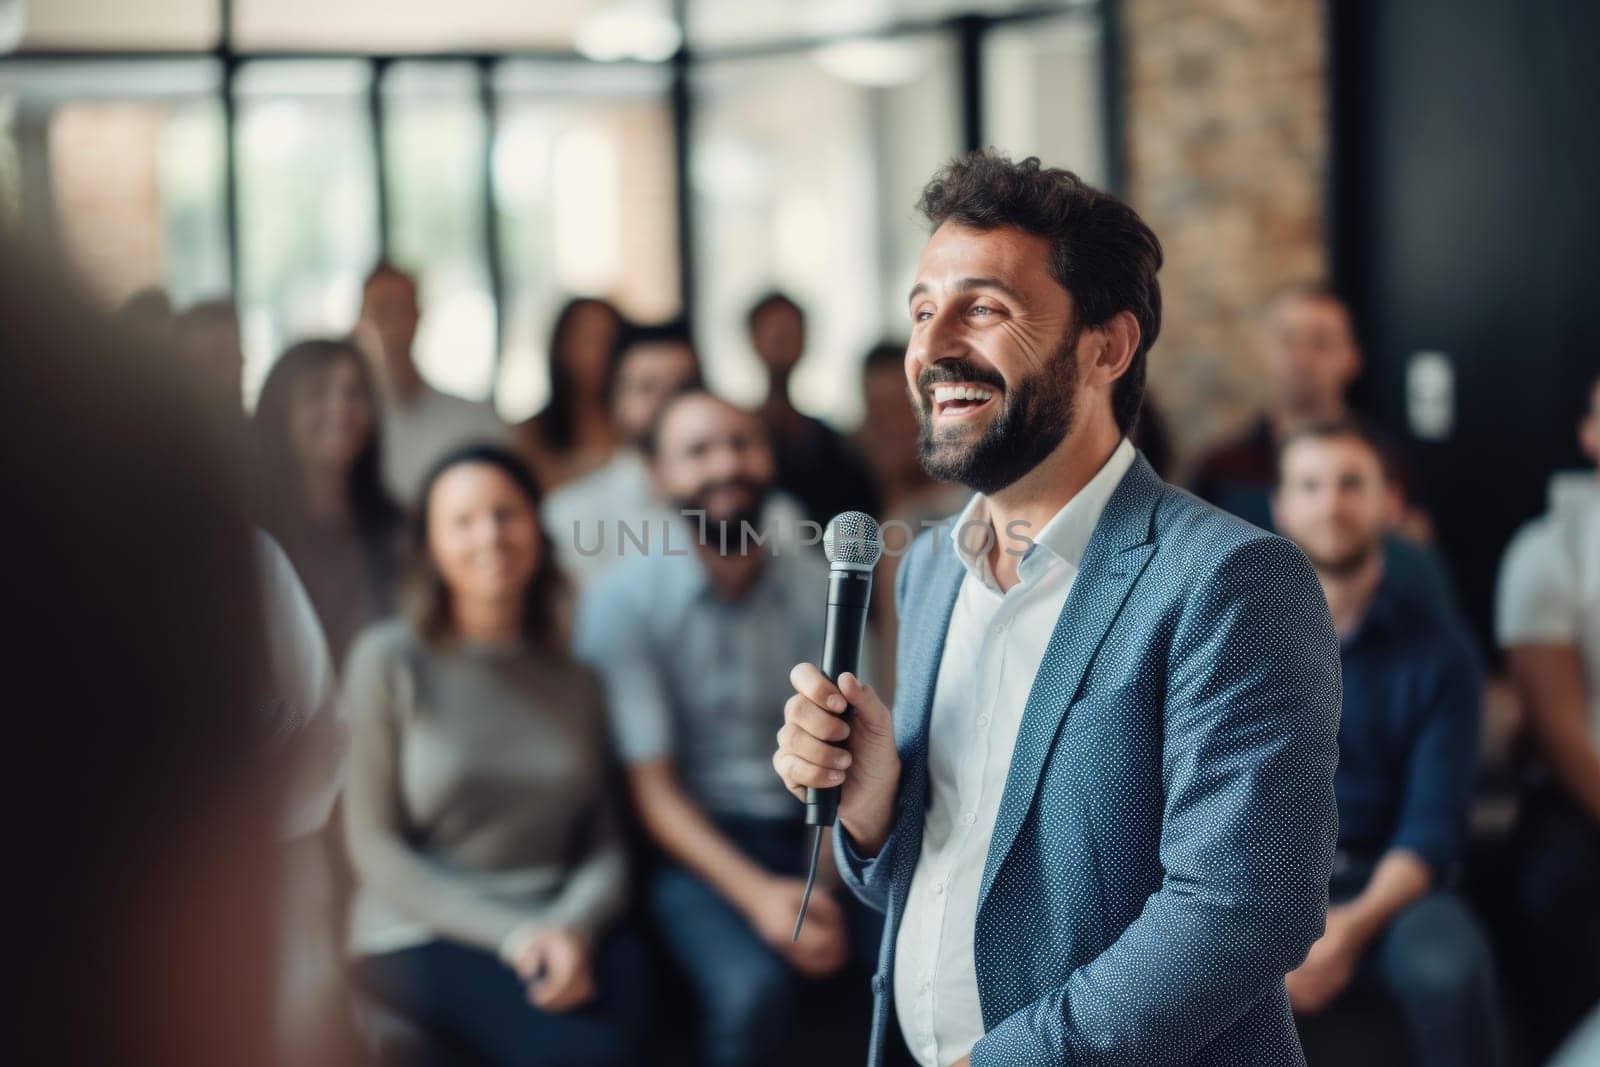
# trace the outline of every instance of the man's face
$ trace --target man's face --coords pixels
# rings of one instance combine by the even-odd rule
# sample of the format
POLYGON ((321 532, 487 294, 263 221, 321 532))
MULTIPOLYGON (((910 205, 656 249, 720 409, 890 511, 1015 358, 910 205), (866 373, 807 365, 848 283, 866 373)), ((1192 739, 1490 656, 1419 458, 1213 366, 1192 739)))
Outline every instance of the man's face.
POLYGON ((804 342, 804 328, 802 316, 796 309, 783 302, 770 304, 756 316, 751 326, 751 334, 753 346, 771 372, 782 377, 792 370, 803 354, 804 342))
POLYGON ((1360 370, 1360 358, 1347 312, 1339 302, 1328 297, 1291 294, 1279 298, 1267 313, 1262 340, 1262 352, 1273 406, 1276 410, 1328 416, 1342 408, 1345 391, 1360 370))
POLYGON ((689 345, 679 342, 653 342, 634 346, 624 354, 618 365, 611 401, 613 419, 624 441, 636 446, 644 441, 661 406, 670 396, 694 380, 699 366, 689 345))
POLYGON ((237 317, 218 311, 201 316, 185 316, 178 319, 177 344, 179 352, 192 368, 202 374, 220 404, 242 405, 243 354, 237 317))
POLYGON ((585 397, 597 396, 603 389, 609 354, 616 341, 620 325, 615 312, 605 305, 591 302, 579 305, 573 313, 564 351, 553 354, 553 358, 562 360, 579 394, 585 397))
POLYGON ((699 394, 673 400, 657 430, 654 473, 662 493, 681 510, 703 512, 708 528, 727 521, 734 532, 742 521, 755 526, 763 503, 772 486, 775 470, 773 456, 764 429, 756 416, 709 395, 699 394))
POLYGON ((1283 534, 1298 544, 1318 570, 1335 575, 1351 573, 1380 551, 1389 502, 1388 489, 1381 460, 1367 443, 1352 437, 1301 438, 1290 445, 1282 458, 1281 481, 1273 500, 1274 521, 1283 534))
POLYGON ((369 283, 364 293, 362 315, 376 329, 387 359, 409 358, 420 315, 415 287, 410 280, 400 275, 386 272, 380 274, 369 283))
POLYGON ((1017 481, 1053 451, 1072 428, 1077 388, 1076 335, 1072 297, 1050 274, 1050 245, 1045 239, 1008 227, 984 231, 947 221, 936 230, 922 253, 910 299, 912 334, 906 357, 906 378, 921 428, 919 446, 924 467, 935 479, 958 482, 983 493, 994 493, 1017 481))

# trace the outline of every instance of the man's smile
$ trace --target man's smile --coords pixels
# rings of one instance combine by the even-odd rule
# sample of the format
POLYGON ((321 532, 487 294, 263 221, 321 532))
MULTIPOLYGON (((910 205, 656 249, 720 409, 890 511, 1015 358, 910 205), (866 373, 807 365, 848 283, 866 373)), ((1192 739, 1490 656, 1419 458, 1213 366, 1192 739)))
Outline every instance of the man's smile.
POLYGON ((1000 391, 986 384, 970 382, 937 383, 931 389, 931 411, 941 419, 963 419, 973 417, 993 404, 1000 391))

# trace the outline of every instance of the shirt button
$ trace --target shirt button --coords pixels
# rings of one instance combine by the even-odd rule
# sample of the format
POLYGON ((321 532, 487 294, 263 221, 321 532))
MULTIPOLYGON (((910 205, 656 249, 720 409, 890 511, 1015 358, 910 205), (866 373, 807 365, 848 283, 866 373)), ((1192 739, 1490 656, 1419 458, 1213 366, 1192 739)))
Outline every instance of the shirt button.
POLYGON ((970 826, 974 824, 976 819, 975 813, 970 811, 962 814, 961 821, 963 825, 970 826))
POLYGON ((923 982, 921 986, 921 992, 927 993, 931 988, 931 982, 923 982))
POLYGON ((985 726, 989 725, 991 721, 991 716, 987 713, 980 715, 976 721, 978 726, 985 726))
POLYGON ((942 895, 945 890, 945 883, 939 882, 932 887, 935 895, 942 895))

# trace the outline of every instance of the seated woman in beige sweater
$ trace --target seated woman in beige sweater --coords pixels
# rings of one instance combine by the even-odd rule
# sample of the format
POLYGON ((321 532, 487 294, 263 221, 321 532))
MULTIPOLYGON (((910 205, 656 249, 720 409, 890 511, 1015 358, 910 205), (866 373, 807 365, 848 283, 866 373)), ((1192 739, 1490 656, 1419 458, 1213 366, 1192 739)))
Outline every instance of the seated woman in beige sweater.
POLYGON ((634 1062, 633 1038, 643 1011, 642 972, 630 943, 607 929, 623 907, 625 862, 606 786, 607 741, 602 696, 597 680, 569 656, 557 621, 559 578, 539 519, 539 488, 520 460, 487 445, 454 452, 436 466, 422 493, 417 557, 429 571, 415 618, 379 624, 359 637, 347 662, 344 697, 352 734, 344 817, 358 885, 350 921, 357 979, 378 998, 446 1040, 493 1064, 604 1064, 634 1062))

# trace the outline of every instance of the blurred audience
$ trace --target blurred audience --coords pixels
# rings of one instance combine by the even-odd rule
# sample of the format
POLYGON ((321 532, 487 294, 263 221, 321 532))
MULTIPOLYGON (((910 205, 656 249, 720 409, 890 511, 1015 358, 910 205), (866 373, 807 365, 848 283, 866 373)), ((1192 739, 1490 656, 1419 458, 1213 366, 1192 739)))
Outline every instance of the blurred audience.
POLYGON ((1278 444, 1298 427, 1347 418, 1346 392, 1362 370, 1362 357, 1347 308, 1330 288, 1310 282, 1288 285, 1269 299, 1264 312, 1259 351, 1266 389, 1266 409, 1243 435, 1217 448, 1202 459, 1194 479, 1194 490, 1203 498, 1262 527, 1273 528, 1268 496, 1276 480, 1278 444))
POLYGON ((1280 481, 1272 502, 1278 527, 1302 548, 1318 573, 1341 641, 1343 700, 1335 790, 1339 811, 1338 842, 1325 932, 1287 981, 1292 1006, 1300 1013, 1320 1012, 1349 990, 1368 986, 1399 1006, 1410 1031, 1411 1063, 1455 1067, 1504 1063, 1505 1052, 1488 940, 1467 905, 1448 888, 1460 855, 1475 778, 1483 693, 1480 669, 1468 635, 1387 573, 1382 542, 1389 495, 1381 445, 1367 430, 1352 422, 1314 423, 1288 432, 1281 449, 1280 481))
MULTIPOLYGON (((799 940, 791 939, 803 887, 807 840, 801 808, 771 769, 772 740, 781 724, 791 664, 815 658, 822 644, 827 571, 816 555, 740 543, 741 523, 755 522, 774 483, 774 458, 759 418, 703 391, 689 389, 667 400, 647 443, 656 480, 675 506, 705 515, 703 531, 684 525, 683 552, 634 557, 606 571, 587 588, 580 604, 577 647, 606 680, 616 745, 625 764, 638 821, 663 856, 648 880, 648 908, 672 957, 688 978, 703 1012, 701 1063, 722 1067, 769 1064, 781 1059, 797 1034, 793 1012, 798 979, 827 977, 844 967, 850 955, 845 906, 832 885, 818 885, 799 940)), ((864 1009, 867 992, 864 979, 829 1003, 842 1013, 854 998, 864 1009)), ((835 878, 831 862, 823 862, 824 877, 835 878)))
POLYGON ((293 345, 275 362, 263 386, 253 420, 257 456, 261 523, 285 549, 305 584, 336 659, 341 662, 357 632, 392 610, 401 549, 402 514, 382 484, 376 396, 359 351, 349 341, 313 340, 293 345))
POLYGON ((359 980, 379 1000, 426 1028, 441 1045, 494 1064, 618 1064, 632 1062, 644 998, 642 970, 631 941, 611 928, 625 901, 625 859, 606 785, 606 723, 600 685, 568 653, 558 612, 559 573, 539 520, 540 490, 522 462, 506 451, 480 445, 447 454, 421 484, 417 539, 426 578, 412 617, 380 624, 362 635, 349 657, 344 698, 354 730, 346 798, 346 830, 359 883, 350 926, 359 980))
MULTIPOLYGON (((699 1058, 714 1067, 785 1062, 798 1035, 797 998, 818 991, 861 1049, 875 923, 841 895, 828 857, 802 933, 792 941, 809 844, 801 809, 770 769, 791 667, 821 651, 826 566, 789 534, 852 509, 886 523, 867 658, 892 698, 896 551, 928 523, 957 514, 969 493, 924 471, 901 343, 874 346, 860 366, 864 421, 849 439, 793 406, 789 383, 806 350, 806 312, 782 291, 762 295, 744 321, 768 379, 760 410, 747 412, 708 392, 685 323, 629 324, 608 300, 579 296, 563 305, 550 332, 548 404, 513 430, 482 404, 431 387, 412 358, 421 312, 416 279, 388 262, 373 268, 351 338, 297 342, 275 362, 247 418, 238 310, 225 299, 176 310, 160 288, 140 290, 111 315, 90 314, 50 265, 0 255, 0 338, 11 357, 0 402, 6 483, 20 517, 2 535, 19 568, 7 652, 22 695, 25 766, 13 810, 47 797, 50 818, 26 821, 14 850, 39 873, 22 882, 19 972, 28 978, 5 1035, 6 1062, 347 1065, 362 1060, 347 1031, 345 979, 426 1037, 424 1053, 453 1064, 650 1063, 641 1031, 652 1000, 643 952, 622 924, 627 875, 613 753, 648 849, 641 905, 701 1012, 699 1058), (356 885, 341 946, 323 835, 341 792, 356 885), (111 636, 84 671, 81 638, 89 625, 111 636), (399 598, 404 561, 416 567, 412 602, 399 598)), ((1540 760, 1508 844, 1515 932, 1499 938, 1521 1027, 1506 1027, 1487 932, 1457 892, 1478 765, 1484 681, 1405 456, 1351 416, 1345 395, 1364 364, 1349 310, 1326 285, 1296 282, 1268 301, 1259 342, 1267 402, 1246 432, 1202 458, 1193 484, 1204 498, 1296 541, 1316 568, 1342 643, 1339 829, 1326 930, 1286 986, 1301 1021, 1369 999, 1395 1009, 1416 1065, 1507 1064, 1519 1043, 1529 1062, 1587 1063, 1600 1033, 1600 377, 1577 433, 1590 468, 1552 479, 1547 513, 1517 532, 1500 566, 1495 632, 1540 760)), ((1159 469, 1173 465, 1168 427, 1148 409, 1132 437, 1159 469)))
POLYGON ((140 289, 128 296, 116 310, 115 317, 116 324, 136 330, 145 343, 155 350, 164 350, 171 341, 175 311, 170 298, 164 289, 158 286, 149 286, 140 289))
POLYGON ((224 409, 233 412, 242 411, 244 358, 237 311, 231 300, 213 299, 191 306, 173 320, 173 334, 178 354, 187 365, 210 380, 219 402, 232 401, 224 409))
POLYGON ((788 395, 791 376, 804 354, 806 338, 805 314, 788 295, 775 291, 760 297, 748 311, 746 324, 752 345, 768 375, 768 392, 759 412, 770 434, 776 466, 775 484, 798 500, 806 517, 824 527, 839 512, 854 510, 877 516, 883 508, 877 489, 865 463, 847 439, 820 420, 799 412, 788 395))
POLYGON ((549 399, 542 411, 517 427, 523 448, 531 459, 541 485, 551 490, 597 469, 609 459, 618 442, 606 394, 609 361, 625 322, 612 303, 598 298, 582 297, 569 300, 560 310, 553 325, 548 348, 549 399))
POLYGON ((1586 471, 1557 474, 1550 484, 1548 512, 1519 530, 1510 544, 1501 565, 1496 608, 1496 635, 1513 682, 1522 699, 1542 766, 1540 778, 1524 803, 1518 834, 1521 858, 1518 867, 1519 975, 1534 1053, 1545 1056, 1583 1013, 1600 1002, 1600 376, 1591 384, 1587 410, 1578 428, 1581 450, 1593 466, 1586 471))
MULTIPOLYGON (((1260 351, 1267 392, 1267 409, 1243 436, 1218 448, 1202 459, 1192 487, 1199 496, 1267 530, 1274 529, 1270 495, 1277 476, 1278 444, 1300 427, 1350 418, 1345 393, 1362 368, 1362 357, 1346 305, 1332 290, 1319 283, 1300 282, 1284 287, 1268 301, 1263 318, 1260 351)), ((1390 576, 1450 618, 1457 614, 1458 598, 1443 562, 1432 549, 1413 540, 1402 531, 1426 529, 1426 516, 1416 513, 1405 493, 1400 459, 1392 445, 1383 441, 1387 507, 1383 545, 1390 576)))
POLYGON ((681 322, 626 327, 618 336, 609 363, 604 394, 619 441, 613 457, 596 471, 552 492, 545 502, 544 519, 564 571, 580 586, 630 552, 656 550, 674 514, 652 483, 642 449, 656 415, 666 399, 676 391, 701 380, 700 361, 681 322))
POLYGON ((417 505, 423 476, 444 452, 474 442, 510 443, 511 433, 488 403, 475 402, 440 391, 425 381, 414 361, 413 348, 421 313, 416 278, 389 263, 379 263, 365 281, 360 317, 353 336, 378 390, 383 440, 383 479, 391 495, 408 509, 417 505))

